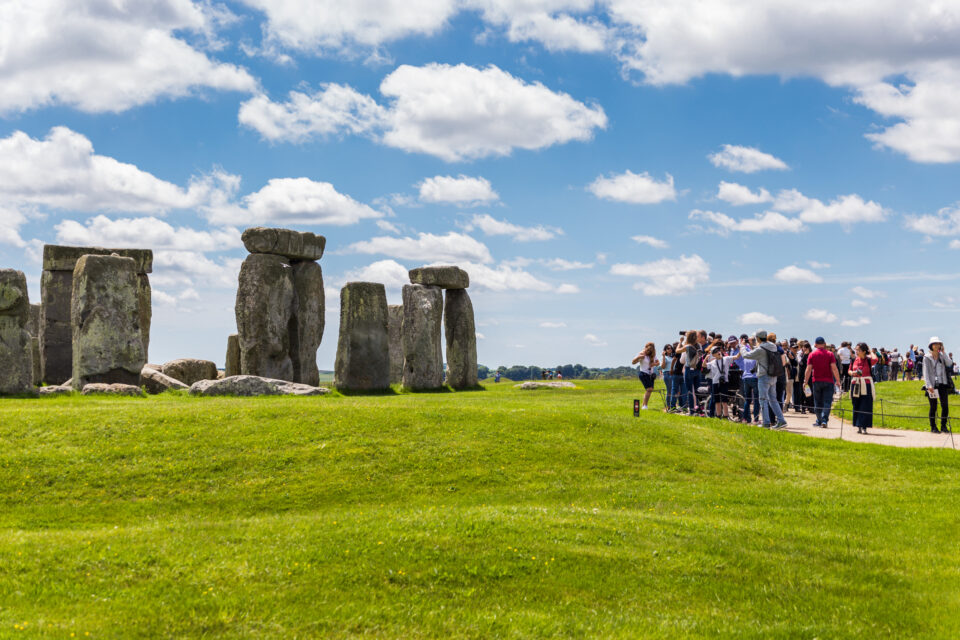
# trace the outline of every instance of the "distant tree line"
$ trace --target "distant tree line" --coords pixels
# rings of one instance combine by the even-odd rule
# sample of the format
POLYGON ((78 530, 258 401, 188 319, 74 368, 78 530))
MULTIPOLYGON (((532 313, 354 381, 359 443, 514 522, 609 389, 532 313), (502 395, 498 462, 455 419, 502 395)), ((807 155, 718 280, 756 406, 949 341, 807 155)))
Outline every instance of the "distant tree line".
POLYGON ((636 376, 636 369, 624 366, 611 368, 590 368, 580 364, 567 364, 553 367, 526 366, 516 365, 508 367, 504 366, 493 369, 483 365, 478 366, 478 377, 482 380, 493 376, 495 372, 499 371, 502 377, 514 381, 537 380, 541 379, 544 370, 560 371, 564 379, 617 379, 632 378, 636 376))

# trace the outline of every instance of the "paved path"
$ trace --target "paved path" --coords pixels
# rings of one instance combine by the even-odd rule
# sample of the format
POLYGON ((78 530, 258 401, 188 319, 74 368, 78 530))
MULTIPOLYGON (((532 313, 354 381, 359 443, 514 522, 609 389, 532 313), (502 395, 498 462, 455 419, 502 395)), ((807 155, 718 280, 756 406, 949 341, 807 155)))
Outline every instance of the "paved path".
MULTIPOLYGON (((870 443, 909 448, 944 448, 955 449, 960 448, 960 435, 942 434, 935 434, 929 431, 919 431, 895 429, 870 428, 867 435, 859 435, 855 427, 845 420, 843 424, 842 440, 860 443, 870 443)), ((797 414, 792 411, 784 412, 788 425, 783 431, 821 438, 836 439, 841 438, 841 423, 839 417, 831 416, 828 428, 813 427, 813 414, 797 414)))

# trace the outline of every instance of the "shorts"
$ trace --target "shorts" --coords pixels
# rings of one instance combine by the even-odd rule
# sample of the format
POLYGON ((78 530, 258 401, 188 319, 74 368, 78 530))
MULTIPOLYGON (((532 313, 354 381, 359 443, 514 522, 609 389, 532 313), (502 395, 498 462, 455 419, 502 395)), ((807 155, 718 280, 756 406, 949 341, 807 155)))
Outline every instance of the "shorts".
POLYGON ((639 379, 643 385, 646 391, 647 390, 653 389, 655 381, 655 376, 652 374, 643 372, 639 372, 639 379))

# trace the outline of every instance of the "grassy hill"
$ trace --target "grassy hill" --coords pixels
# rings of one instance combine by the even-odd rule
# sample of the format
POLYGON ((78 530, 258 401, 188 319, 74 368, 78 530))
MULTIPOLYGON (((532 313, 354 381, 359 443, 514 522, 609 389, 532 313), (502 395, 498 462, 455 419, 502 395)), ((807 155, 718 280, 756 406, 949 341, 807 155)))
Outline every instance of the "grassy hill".
POLYGON ((174 395, 137 399, 74 397, 0 401, 0 636, 65 638, 550 637, 954 638, 960 636, 960 579, 956 538, 960 455, 950 450, 914 450, 813 439, 722 422, 631 410, 640 389, 635 381, 582 382, 582 389, 523 392, 503 383, 475 392, 362 397, 203 399, 174 395))

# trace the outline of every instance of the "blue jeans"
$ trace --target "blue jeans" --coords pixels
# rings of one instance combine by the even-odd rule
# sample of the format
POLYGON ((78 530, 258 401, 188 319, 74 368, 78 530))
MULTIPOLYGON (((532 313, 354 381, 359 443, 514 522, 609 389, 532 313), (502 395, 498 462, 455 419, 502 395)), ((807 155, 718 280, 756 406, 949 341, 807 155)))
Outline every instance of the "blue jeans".
POLYGON ((814 407, 814 411, 817 424, 826 425, 830 415, 834 391, 834 384, 831 382, 813 382, 812 386, 814 407))
POLYGON ((675 378, 674 374, 665 373, 663 376, 664 383, 666 388, 666 405, 667 409, 673 409, 676 403, 676 398, 674 394, 675 378))
POLYGON ((684 396, 686 403, 686 409, 691 412, 696 408, 695 392, 700 382, 700 372, 690 368, 684 368, 683 380, 685 387, 684 392, 684 396))
POLYGON ((743 411, 743 417, 746 421, 751 419, 751 405, 752 407, 752 419, 754 422, 759 419, 760 409, 758 394, 758 380, 755 376, 748 378, 743 378, 742 383, 742 392, 744 400, 743 411))
POLYGON ((784 422, 782 411, 776 395, 777 378, 766 375, 762 375, 758 377, 758 382, 761 411, 764 425, 769 424, 768 420, 769 416, 768 411, 772 412, 777 422, 784 422))

